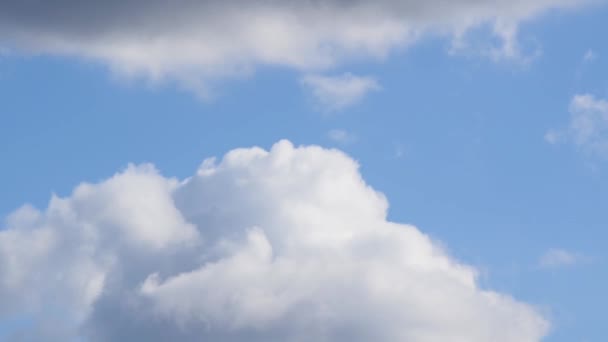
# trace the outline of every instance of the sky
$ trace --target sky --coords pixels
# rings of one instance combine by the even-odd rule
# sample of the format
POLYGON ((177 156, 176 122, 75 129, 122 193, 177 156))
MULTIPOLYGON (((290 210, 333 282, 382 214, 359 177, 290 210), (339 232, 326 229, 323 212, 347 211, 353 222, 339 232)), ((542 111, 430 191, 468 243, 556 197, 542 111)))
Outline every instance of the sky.
POLYGON ((583 342, 604 340, 604 309, 608 304, 607 229, 608 215, 608 48, 602 33, 608 30, 608 5, 601 1, 562 0, 504 1, 248 1, 63 1, 50 3, 9 1, 0 3, 0 297, 0 340, 13 341, 198 341, 416 341, 583 342))

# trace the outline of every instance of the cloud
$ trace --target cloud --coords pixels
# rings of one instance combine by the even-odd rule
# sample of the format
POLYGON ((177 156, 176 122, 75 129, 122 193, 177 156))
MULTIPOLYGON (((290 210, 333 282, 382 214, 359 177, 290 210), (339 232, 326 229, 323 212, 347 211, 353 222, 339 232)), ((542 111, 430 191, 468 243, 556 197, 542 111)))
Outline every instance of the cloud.
POLYGON ((578 254, 574 253, 561 249, 549 249, 540 257, 539 262, 539 266, 543 268, 550 269, 572 266, 581 262, 585 259, 585 258, 578 254))
POLYGON ((399 142, 396 142, 394 146, 394 158, 399 159, 403 158, 408 154, 407 152, 408 150, 405 145, 399 142))
POLYGON ((470 30, 466 30, 456 35, 452 40, 449 52, 453 55, 478 56, 485 57, 495 62, 513 62, 523 65, 528 65, 542 55, 542 48, 537 44, 532 46, 522 45, 519 36, 519 24, 513 21, 497 19, 490 25, 489 30, 491 35, 501 43, 496 44, 488 41, 487 34, 482 34, 488 29, 487 25, 481 28, 474 28, 470 30))
POLYGON ((345 130, 341 129, 331 129, 327 134, 329 139, 337 143, 345 145, 348 144, 355 142, 358 138, 353 134, 345 130))
POLYGON ((592 49, 588 49, 585 53, 583 57, 583 62, 586 63, 590 63, 596 60, 598 57, 597 53, 593 50, 592 49))
POLYGON ((557 130, 551 130, 546 133, 545 140, 553 144, 560 142, 571 142, 581 150, 590 155, 604 157, 608 155, 608 101, 602 99, 598 99, 592 95, 588 94, 580 94, 573 97, 571 101, 569 110, 571 115, 567 129, 557 130))
POLYGON ((548 143, 554 145, 560 142, 560 139, 562 139, 561 133, 555 130, 551 129, 552 130, 547 131, 544 136, 544 140, 548 143))
POLYGON ((517 33, 519 24, 552 9, 565 9, 582 6, 588 0, 509 0, 487 1, 465 0, 398 1, 394 0, 366 1, 319 0, 315 1, 246 0, 212 1, 179 0, 175 1, 150 0, 70 1, 39 1, 34 4, 8 0, 0 2, 0 45, 26 53, 74 56, 102 62, 121 75, 140 77, 153 81, 171 80, 204 94, 209 83, 219 78, 240 77, 253 71, 259 65, 283 66, 306 72, 325 70, 354 61, 385 58, 391 51, 411 45, 424 35, 439 35, 454 39, 458 46, 467 46, 467 33, 475 29, 489 27, 498 44, 489 50, 494 57, 518 57, 517 33))
POLYGON ((354 105, 362 100, 371 91, 379 90, 380 87, 376 80, 370 77, 363 77, 347 73, 339 76, 333 76, 311 75, 306 76, 302 79, 302 83, 310 90, 322 110, 329 112, 334 112, 339 111, 354 105))
POLYGON ((43 212, 26 205, 8 217, 0 237, 0 317, 31 317, 31 325, 10 338, 68 341, 83 337, 90 341, 324 341, 410 341, 525 342, 539 341, 548 332, 548 322, 531 306, 505 295, 478 287, 476 269, 454 259, 416 227, 387 221, 388 200, 363 182, 356 162, 341 152, 317 147, 296 147, 283 140, 267 151, 260 148, 235 149, 218 161, 207 159, 192 177, 182 180, 164 177, 150 165, 133 166, 98 184, 81 183, 67 198, 54 196, 43 212))

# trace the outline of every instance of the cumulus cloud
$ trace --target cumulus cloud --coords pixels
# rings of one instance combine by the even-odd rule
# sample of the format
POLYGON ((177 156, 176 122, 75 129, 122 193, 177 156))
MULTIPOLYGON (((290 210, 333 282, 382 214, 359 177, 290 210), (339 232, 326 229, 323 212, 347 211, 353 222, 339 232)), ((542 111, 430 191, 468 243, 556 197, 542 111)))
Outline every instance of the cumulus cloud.
POLYGON ((570 121, 567 128, 560 130, 550 130, 545 135, 545 140, 552 144, 560 142, 570 142, 589 155, 599 156, 604 157, 608 155, 608 101, 603 99, 599 99, 592 95, 588 94, 580 94, 573 97, 570 104, 570 121))
POLYGON ((355 104, 362 100, 369 92, 381 89, 376 80, 370 77, 358 76, 348 73, 338 76, 333 76, 311 75, 306 76, 302 79, 302 83, 308 88, 318 103, 321 109, 327 112, 334 112, 342 110, 355 104))
POLYGON ((539 341, 548 331, 548 322, 530 305, 479 287, 475 269, 454 259, 416 227, 387 221, 388 200, 363 182, 356 162, 341 152, 313 146, 297 148, 283 140, 267 151, 260 148, 234 149, 221 160, 207 159, 191 178, 180 180, 164 177, 150 165, 133 166, 98 184, 81 183, 68 197, 53 197, 45 211, 26 206, 9 215, 0 234, 0 320, 28 316, 31 323, 10 338, 29 340, 148 341, 404 341, 528 342, 539 341))
POLYGON ((0 45, 24 52, 82 57, 103 62, 122 75, 139 76, 152 80, 176 80, 186 87, 200 91, 209 82, 219 77, 239 76, 251 72, 257 65, 277 65, 305 71, 324 70, 355 60, 385 58, 393 49, 413 44, 421 35, 434 34, 452 37, 459 47, 466 46, 467 31, 487 26, 500 43, 490 50, 493 57, 518 58, 517 31, 520 23, 552 9, 567 9, 589 2, 585 0, 509 0, 487 1, 465 0, 399 1, 395 0, 365 1, 320 0, 314 1, 245 0, 213 1, 180 0, 176 1, 148 0, 74 1, 70 0, 26 2, 10 0, 0 2, 0 45))

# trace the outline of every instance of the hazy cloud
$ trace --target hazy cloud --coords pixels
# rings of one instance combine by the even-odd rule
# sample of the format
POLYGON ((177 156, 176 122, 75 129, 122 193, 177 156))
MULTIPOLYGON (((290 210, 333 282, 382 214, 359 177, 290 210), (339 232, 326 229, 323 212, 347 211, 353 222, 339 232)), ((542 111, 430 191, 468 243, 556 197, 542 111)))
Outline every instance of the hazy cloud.
POLYGON ((309 89, 323 111, 330 112, 334 112, 339 111, 356 104, 364 98, 371 91, 379 90, 380 87, 376 80, 370 77, 363 77, 347 73, 339 76, 333 76, 311 75, 305 76, 302 80, 303 84, 309 89))
POLYGON ((601 99, 589 94, 581 94, 573 97, 570 104, 570 121, 566 129, 558 130, 551 130, 546 133, 545 140, 553 144, 560 142, 571 142, 582 151, 590 155, 604 157, 608 155, 608 101, 601 99))
POLYGON ((327 132, 327 134, 329 139, 337 143, 344 145, 349 144, 355 142, 357 138, 356 137, 355 135, 345 130, 341 129, 333 129, 327 132))
POLYGON ((543 268, 551 269, 572 266, 583 261, 585 258, 579 254, 571 252, 561 249, 549 249, 540 257, 539 262, 539 266, 543 268))
POLYGON ((595 61, 598 57, 597 53, 591 49, 588 49, 585 53, 583 57, 583 61, 587 63, 589 63, 595 61))

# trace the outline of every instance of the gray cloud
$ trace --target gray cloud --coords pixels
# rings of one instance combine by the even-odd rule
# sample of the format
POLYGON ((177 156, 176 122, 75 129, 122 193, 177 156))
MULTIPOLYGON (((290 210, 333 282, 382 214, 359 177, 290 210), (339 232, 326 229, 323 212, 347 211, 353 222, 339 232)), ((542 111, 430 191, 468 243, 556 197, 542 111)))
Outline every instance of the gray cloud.
POLYGON ((393 49, 414 43, 421 35, 430 34, 445 35, 454 39, 456 48, 466 47, 466 32, 482 25, 489 25, 502 43, 488 51, 488 55, 516 58, 521 54, 517 42, 517 24, 551 9, 575 7, 587 2, 578 0, 503 0, 489 1, 467 0, 398 1, 394 0, 370 1, 321 0, 313 1, 200 1, 188 0, 176 1, 144 0, 108 1, 4 1, 0 4, 0 45, 24 52, 75 56, 103 62, 120 74, 156 80, 174 79, 193 89, 202 89, 209 80, 220 77, 237 77, 252 71, 258 65, 277 65, 308 71, 323 71, 352 60, 385 58, 393 49))

